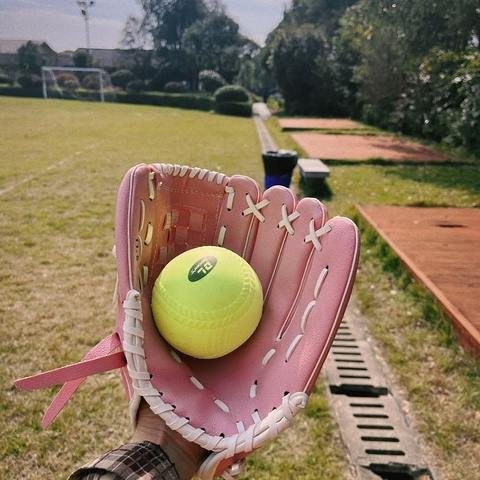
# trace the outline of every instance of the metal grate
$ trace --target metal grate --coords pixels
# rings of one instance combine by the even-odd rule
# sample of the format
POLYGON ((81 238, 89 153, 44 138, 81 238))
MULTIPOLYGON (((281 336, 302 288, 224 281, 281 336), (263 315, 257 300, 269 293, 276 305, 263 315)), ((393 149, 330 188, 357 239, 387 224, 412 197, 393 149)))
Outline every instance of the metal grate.
POLYGON ((432 473, 421 455, 415 433, 409 427, 398 400, 392 393, 380 361, 365 337, 364 322, 359 319, 350 306, 340 327, 323 371, 329 388, 331 404, 345 444, 359 480, 383 479, 388 480, 433 480, 432 473))

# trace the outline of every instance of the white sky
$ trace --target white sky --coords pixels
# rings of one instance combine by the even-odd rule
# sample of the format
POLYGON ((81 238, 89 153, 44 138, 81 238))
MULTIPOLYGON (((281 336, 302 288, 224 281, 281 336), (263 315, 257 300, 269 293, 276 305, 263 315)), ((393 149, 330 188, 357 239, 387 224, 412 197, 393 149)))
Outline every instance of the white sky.
MULTIPOLYGON (((46 41, 57 52, 86 46, 85 24, 76 0, 0 0, 0 38, 4 38, 46 41)), ((239 24, 241 32, 262 46, 267 35, 281 20, 286 7, 290 4, 291 0, 222 0, 227 8, 227 14, 239 24)), ((136 0, 95 0, 95 4, 90 10, 90 36, 92 48, 113 48, 118 47, 124 25, 130 14, 138 15, 141 10, 136 0)))

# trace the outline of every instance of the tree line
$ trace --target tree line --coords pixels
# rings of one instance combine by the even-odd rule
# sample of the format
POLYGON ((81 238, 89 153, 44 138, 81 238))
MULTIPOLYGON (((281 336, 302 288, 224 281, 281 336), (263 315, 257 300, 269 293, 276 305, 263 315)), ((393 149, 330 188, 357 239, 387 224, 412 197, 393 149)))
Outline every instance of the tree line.
POLYGON ((291 8, 286 11, 282 22, 269 36, 266 47, 262 53, 265 67, 270 70, 285 96, 287 112, 293 114, 330 115, 345 115, 361 119, 384 128, 405 133, 418 135, 476 149, 480 147, 480 56, 479 52, 480 6, 477 0, 336 0, 293 0, 291 8))
POLYGON ((129 18, 125 27, 124 46, 136 49, 144 55, 138 57, 138 73, 151 79, 152 87, 159 88, 171 81, 186 82, 192 90, 198 89, 202 71, 216 74, 226 83, 237 83, 258 94, 279 90, 284 97, 286 113, 292 115, 350 116, 395 131, 423 136, 475 149, 479 149, 480 87, 480 55, 479 51, 480 7, 477 0, 321 0, 293 0, 290 7, 285 9, 282 21, 268 36, 263 48, 241 34, 238 25, 227 14, 221 0, 140 0, 143 16, 129 18))
POLYGON ((203 0, 139 0, 143 13, 142 17, 130 16, 124 30, 123 46, 129 49, 136 49, 138 53, 136 60, 136 73, 144 79, 148 79, 150 88, 161 89, 167 84, 174 82, 185 82, 191 90, 198 90, 202 72, 210 72, 209 79, 217 79, 221 83, 233 83, 240 70, 242 62, 256 57, 261 50, 257 44, 240 33, 238 24, 226 14, 224 5, 219 1, 215 0, 207 2, 203 0))
MULTIPOLYGON (((228 16, 222 0, 139 0, 141 15, 129 17, 124 28, 122 46, 134 53, 132 72, 117 72, 118 80, 138 89, 192 91, 202 90, 211 93, 225 84, 237 84, 258 95, 266 97, 274 91, 283 95, 285 113, 289 115, 346 116, 401 133, 416 135, 480 151, 480 137, 480 7, 477 0, 292 0, 278 26, 270 32, 263 47, 241 34, 238 24, 228 16)), ((19 56, 28 65, 30 51, 26 48, 19 56)))

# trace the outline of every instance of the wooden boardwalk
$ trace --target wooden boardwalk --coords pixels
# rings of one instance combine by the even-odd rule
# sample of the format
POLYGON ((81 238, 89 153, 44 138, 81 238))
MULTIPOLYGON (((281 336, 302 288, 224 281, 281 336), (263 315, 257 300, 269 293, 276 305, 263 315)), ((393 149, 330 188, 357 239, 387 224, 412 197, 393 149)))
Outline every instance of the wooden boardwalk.
POLYGON ((452 321, 461 343, 466 349, 473 350, 480 356, 480 209, 470 208, 434 208, 357 205, 359 212, 378 232, 400 257, 402 261, 417 279, 424 284, 440 303, 452 321))

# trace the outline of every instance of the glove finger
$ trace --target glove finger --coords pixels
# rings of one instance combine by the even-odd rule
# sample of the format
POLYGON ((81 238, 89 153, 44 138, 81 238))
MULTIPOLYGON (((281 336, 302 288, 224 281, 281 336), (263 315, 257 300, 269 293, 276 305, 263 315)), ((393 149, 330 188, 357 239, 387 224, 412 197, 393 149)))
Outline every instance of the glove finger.
POLYGON ((258 213, 252 206, 247 212, 248 215, 258 215, 260 221, 253 251, 250 262, 251 265, 259 277, 264 291, 264 302, 266 301, 271 283, 276 274, 276 271, 281 260, 282 252, 284 248, 285 239, 289 234, 287 228, 290 228, 293 217, 289 220, 288 216, 295 215, 295 208, 298 200, 292 191, 280 186, 273 186, 264 193, 261 210, 258 213))
POLYGON ((233 175, 225 189, 225 196, 219 216, 215 236, 218 245, 226 248, 236 253, 241 256, 248 262, 251 256, 257 232, 259 220, 255 215, 244 215, 243 212, 249 208, 249 204, 257 205, 261 198, 261 189, 257 182, 248 177, 237 175, 233 175))

